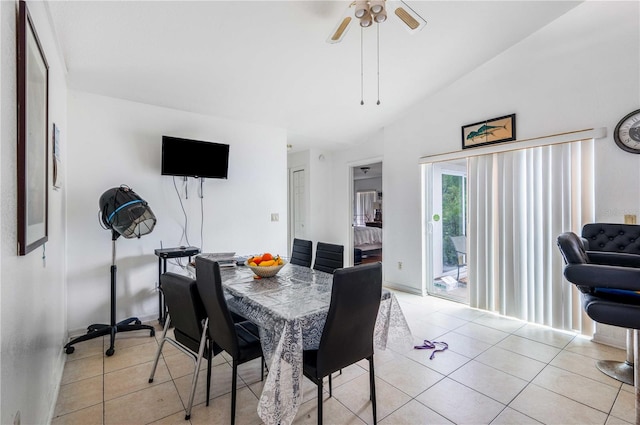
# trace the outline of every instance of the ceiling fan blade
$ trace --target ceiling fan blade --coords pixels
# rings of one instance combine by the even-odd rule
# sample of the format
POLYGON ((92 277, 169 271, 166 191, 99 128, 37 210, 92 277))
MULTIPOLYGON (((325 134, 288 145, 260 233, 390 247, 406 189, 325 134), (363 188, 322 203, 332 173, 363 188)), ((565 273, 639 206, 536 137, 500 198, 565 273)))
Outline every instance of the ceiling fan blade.
POLYGON ((351 9, 354 3, 352 2, 345 10, 340 17, 337 24, 325 42, 333 44, 340 42, 344 37, 350 27, 351 22, 354 20, 351 9))
POLYGON ((398 0, 393 7, 393 13, 404 25, 407 30, 411 33, 417 32, 423 29, 427 24, 426 20, 425 20, 414 10, 401 0, 398 0))

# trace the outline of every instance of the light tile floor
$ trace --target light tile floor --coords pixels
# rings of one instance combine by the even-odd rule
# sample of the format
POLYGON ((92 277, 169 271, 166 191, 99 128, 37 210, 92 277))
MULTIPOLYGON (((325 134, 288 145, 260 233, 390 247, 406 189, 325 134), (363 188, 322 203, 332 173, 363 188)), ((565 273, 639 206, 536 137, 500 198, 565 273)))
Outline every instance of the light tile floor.
MULTIPOLYGON (((498 316, 433 297, 422 297, 396 292, 417 344, 426 339, 448 342, 450 348, 430 359, 431 350, 414 350, 404 353, 381 351, 375 355, 378 420, 382 425, 403 424, 629 424, 635 421, 633 388, 607 377, 595 368, 597 359, 625 360, 624 351, 595 343, 578 336, 498 316)), ((98 339, 77 344, 74 354, 68 355, 52 424, 230 424, 231 365, 225 354, 215 357, 212 380, 212 394, 209 407, 205 406, 205 373, 200 376, 191 421, 184 421, 184 409, 188 399, 193 367, 191 359, 171 346, 166 344, 153 383, 148 383, 148 377, 161 332, 159 328, 154 339, 145 332, 118 333, 115 353, 111 358, 103 355, 109 340, 98 339)), ((326 424, 368 424, 372 422, 366 361, 345 369, 333 379, 333 397, 324 396, 324 416, 326 424)), ((259 360, 240 366, 236 424, 261 424, 256 409, 262 387, 259 360)), ((316 387, 305 378, 303 385, 304 400, 295 420, 296 424, 316 424, 316 387)))

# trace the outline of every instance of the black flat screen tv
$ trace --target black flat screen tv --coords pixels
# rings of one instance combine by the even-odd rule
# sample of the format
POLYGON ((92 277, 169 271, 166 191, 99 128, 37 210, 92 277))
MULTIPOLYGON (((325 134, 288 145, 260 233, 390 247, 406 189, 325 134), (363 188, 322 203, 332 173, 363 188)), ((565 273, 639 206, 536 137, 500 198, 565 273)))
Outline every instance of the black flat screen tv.
POLYGON ((229 144, 224 144, 166 136, 162 136, 162 158, 161 175, 226 179, 228 175, 229 144))

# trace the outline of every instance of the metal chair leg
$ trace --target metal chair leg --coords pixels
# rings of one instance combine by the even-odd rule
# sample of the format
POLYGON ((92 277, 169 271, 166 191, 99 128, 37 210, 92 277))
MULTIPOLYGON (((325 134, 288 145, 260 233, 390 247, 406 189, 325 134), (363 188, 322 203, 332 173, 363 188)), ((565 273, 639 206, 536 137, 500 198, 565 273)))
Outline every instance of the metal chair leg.
POLYGON ((206 345, 207 340, 208 322, 209 319, 207 318, 203 326, 203 330, 199 348, 198 356, 196 362, 193 379, 187 408, 185 416, 185 420, 189 420, 194 399, 200 367, 200 364, 203 357, 204 349, 206 345))
MULTIPOLYGON (((636 424, 640 423, 640 368, 636 367, 634 370, 634 381, 635 403, 635 422, 636 424)), ((640 331, 636 329, 633 331, 634 363, 636 364, 640 364, 640 341, 639 343, 640 335, 640 331)))
POLYGON ((238 363, 236 359, 234 359, 232 369, 233 369, 232 384, 232 389, 231 412, 231 425, 234 425, 235 423, 236 404, 237 374, 238 363))
POLYGON ((154 376, 157 366, 165 341, 166 335, 170 326, 170 318, 167 314, 166 318, 162 336, 160 343, 157 349, 155 358, 154 362, 148 382, 151 383, 153 382, 154 376))
POLYGON ((375 385, 375 381, 374 364, 373 355, 368 359, 369 361, 370 387, 370 398, 372 403, 373 419, 373 423, 377 425, 377 413, 376 402, 375 385))
POLYGON ((596 362, 596 367, 605 374, 617 380, 632 386, 634 385, 634 347, 633 336, 635 331, 631 329, 627 329, 626 344, 626 359, 624 362, 609 360, 601 360, 596 362))
POLYGON ((317 423, 318 425, 322 425, 323 421, 323 380, 319 379, 317 384, 318 392, 317 396, 318 398, 318 406, 317 423))

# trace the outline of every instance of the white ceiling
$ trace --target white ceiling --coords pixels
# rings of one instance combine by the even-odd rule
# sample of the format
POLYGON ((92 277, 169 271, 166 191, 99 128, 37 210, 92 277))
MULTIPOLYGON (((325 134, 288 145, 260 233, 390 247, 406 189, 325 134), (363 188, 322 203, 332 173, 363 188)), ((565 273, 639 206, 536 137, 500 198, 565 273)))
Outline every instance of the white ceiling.
POLYGON ((352 26, 341 44, 327 44, 325 40, 349 3, 344 1, 52 1, 47 4, 58 37, 70 88, 155 105, 286 128, 294 151, 313 147, 340 149, 356 143, 390 122, 421 99, 451 83, 555 19, 579 3, 558 1, 449 1, 409 1, 407 4, 429 22, 423 31, 412 35, 392 16, 380 26, 380 105, 376 105, 376 28, 363 29, 364 106, 360 106, 360 27, 352 26))

